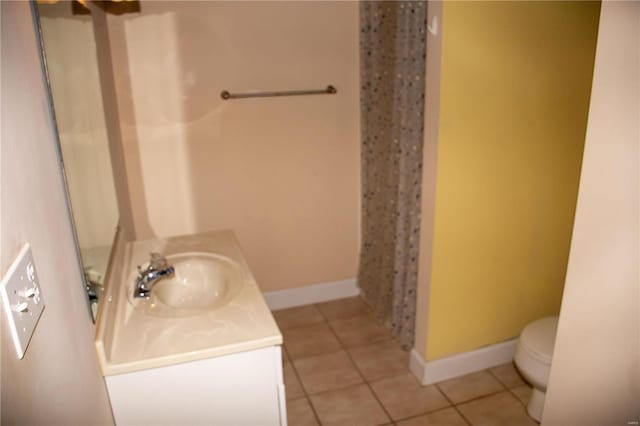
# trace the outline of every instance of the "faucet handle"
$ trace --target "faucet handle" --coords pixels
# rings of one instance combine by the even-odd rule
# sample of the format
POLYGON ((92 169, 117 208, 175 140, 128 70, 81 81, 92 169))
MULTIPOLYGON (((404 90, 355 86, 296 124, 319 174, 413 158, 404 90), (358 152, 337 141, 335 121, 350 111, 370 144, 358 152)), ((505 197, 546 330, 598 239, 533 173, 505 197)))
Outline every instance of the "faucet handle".
POLYGON ((159 270, 164 269, 168 267, 168 263, 165 257, 156 252, 153 252, 149 254, 151 258, 150 260, 148 269, 153 270, 159 270))

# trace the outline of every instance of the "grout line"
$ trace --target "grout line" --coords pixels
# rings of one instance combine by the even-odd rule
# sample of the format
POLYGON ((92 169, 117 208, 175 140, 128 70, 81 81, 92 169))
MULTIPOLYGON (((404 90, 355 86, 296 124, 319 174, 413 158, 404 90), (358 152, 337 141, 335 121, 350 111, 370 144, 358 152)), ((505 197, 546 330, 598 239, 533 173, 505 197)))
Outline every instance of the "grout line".
MULTIPOLYGON (((303 391, 304 396, 307 400, 318 423, 322 425, 318 413, 311 400, 311 396, 321 395, 327 393, 351 388, 363 385, 367 386, 371 394, 387 416, 389 420, 385 425, 395 425, 395 421, 374 390, 369 379, 367 379, 353 358, 349 350, 361 347, 385 343, 392 341, 397 342, 390 333, 384 339, 370 341, 352 346, 347 346, 339 336, 331 322, 370 315, 374 312, 361 312, 341 318, 329 319, 316 303, 315 306, 325 320, 309 324, 288 328, 285 330, 289 330, 309 326, 318 325, 325 323, 328 328, 339 344, 339 350, 293 359, 287 350, 289 361, 296 377, 303 391), (355 370, 360 376, 363 382, 311 394, 307 391, 295 366, 295 361, 334 353, 344 351, 355 370)), ((445 394, 438 388, 437 388, 449 403, 451 407, 443 407, 439 409, 425 412, 418 415, 419 416, 455 406, 445 394)), ((383 377, 372 381, 378 381, 400 376, 407 373, 403 372, 393 375, 383 377)), ((464 420, 468 423, 468 420, 460 413, 464 420)), ((374 318, 374 323, 377 324, 374 318)))
POLYGON ((379 405, 387 416, 392 424, 395 424, 395 420, 375 392, 371 384, 368 380, 364 378, 364 376, 359 369, 349 353, 347 352, 349 358, 355 367, 357 371, 361 374, 364 380, 364 384, 366 385, 376 401, 377 401, 379 405))
POLYGON ((455 405, 453 407, 454 409, 466 423, 470 426, 472 426, 472 424, 470 420, 466 417, 458 407, 459 406, 455 405))
POLYGON ((412 419, 435 413, 449 409, 453 409, 457 406, 453 405, 449 405, 451 406, 440 407, 440 408, 428 410, 415 415, 413 415, 395 420, 396 422, 409 420, 412 419))
POLYGON ((294 330, 306 327, 316 326, 325 322, 324 319, 323 321, 319 321, 311 323, 303 324, 290 327, 287 327, 283 328, 280 326, 278 326, 281 332, 287 331, 294 330))
POLYGON ((457 405, 450 398, 440 387, 438 384, 442 382, 438 382, 433 384, 438 390, 445 398, 450 404, 450 407, 454 408, 454 409, 462 418, 468 425, 472 425, 472 424, 469 419, 467 419, 464 415, 459 409, 457 405))
MULTIPOLYGON (((345 348, 341 347, 341 348, 335 351, 323 353, 315 355, 293 359, 290 362, 295 369, 293 362, 306 359, 319 357, 327 355, 335 354, 341 352, 345 352, 350 361, 353 365, 356 370, 359 374, 362 380, 362 382, 319 392, 310 393, 309 395, 317 395, 326 393, 335 390, 346 389, 350 387, 363 384, 366 382, 376 382, 397 377, 408 374, 411 374, 409 370, 388 375, 369 380, 365 376, 360 369, 349 351, 350 348, 345 348)), ((304 391, 306 391, 303 384, 302 385, 302 380, 299 380, 304 391)))
MULTIPOLYGON (((337 320, 328 320, 327 323, 329 327, 345 350, 350 349, 371 345, 379 343, 386 342, 390 340, 394 340, 393 336, 387 331, 388 336, 381 339, 374 340, 347 346, 345 342, 343 342, 339 335, 335 330, 333 325, 330 323, 333 321, 337 321, 342 320, 342 318, 337 320)), ((343 319, 347 319, 354 318, 363 316, 365 315, 357 315, 343 319)), ((376 321, 374 324, 379 325, 376 321)))
MULTIPOLYGON (((323 352, 312 355, 303 356, 303 357, 292 358, 291 361, 306 360, 304 359, 314 358, 326 355, 333 354, 343 351, 345 349, 340 348, 339 349, 328 351, 330 352, 323 352)), ((1 3, 2 0, 0 0, 1 3)))
MULTIPOLYGON (((397 422, 405 421, 432 414, 436 413, 450 409, 456 409, 455 405, 451 405, 449 406, 443 407, 432 410, 427 411, 416 415, 413 415, 395 420, 397 422)), ((463 421, 464 419, 466 423, 466 418, 465 420, 463 416, 463 421)))
POLYGON ((306 398, 308 402, 314 416, 318 424, 318 425, 322 425, 322 423, 317 412, 315 407, 312 402, 310 397, 308 396, 306 396, 306 398))
MULTIPOLYGON (((305 326, 314 325, 323 323, 324 322, 339 344, 340 350, 329 352, 330 353, 344 351, 351 362, 362 379, 363 383, 354 384, 341 389, 347 389, 350 387, 358 386, 364 383, 368 385, 363 375, 356 365, 343 342, 342 342, 329 322, 329 320, 317 304, 311 304, 314 305, 324 319, 324 321, 319 321, 305 326)), ((314 416, 319 425, 322 425, 319 415, 311 399, 311 396, 308 392, 301 379, 300 375, 295 366, 295 361, 298 359, 311 358, 309 357, 304 357, 293 359, 285 347, 288 357, 288 359, 296 378, 302 389, 304 396, 312 410, 314 416)), ((333 389, 328 391, 312 394, 317 395, 327 392, 330 392, 339 389, 333 389)), ((380 402, 381 406, 391 421, 392 419, 380 402)), ((289 328, 287 330, 295 328, 299 328, 304 326, 295 327, 289 328)), ((319 355, 314 355, 310 357, 318 356, 319 355)), ((283 347, 285 346, 283 341, 283 347)), ((373 393, 375 398, 375 393, 373 393)))
POLYGON ((362 378, 365 384, 374 398, 387 416, 390 422, 394 425, 394 420, 392 416, 374 391, 370 383, 362 372, 353 358, 345 344, 340 340, 335 331, 329 322, 328 322, 331 330, 336 336, 347 356, 350 361, 358 373, 362 378))
MULTIPOLYGON (((289 362, 297 380, 303 392, 304 397, 307 401, 318 424, 318 425, 322 425, 322 423, 315 407, 302 381, 299 373, 295 365, 295 359, 290 355, 288 351, 287 352, 289 362)), ((321 315, 324 319, 324 314, 316 307, 320 312, 321 315)), ((283 337, 283 347, 284 345, 284 335, 283 337)), ((325 319, 322 323, 326 321, 325 319)), ((320 321, 317 324, 321 323, 320 321)))
POLYGON ((509 388, 508 390, 521 404, 525 407, 527 407, 528 404, 521 400, 516 393, 511 390, 514 388, 509 388))
MULTIPOLYGON (((338 342, 340 349, 336 351, 329 352, 325 354, 318 354, 307 357, 303 357, 294 359, 289 355, 289 360, 296 376, 313 412, 316 419, 321 426, 322 424, 318 414, 311 400, 311 395, 318 395, 329 392, 346 389, 364 384, 367 386, 391 422, 394 421, 384 406, 379 400, 377 396, 354 361, 349 352, 347 347, 338 335, 323 312, 316 306, 325 320, 326 321, 314 323, 313 325, 325 323, 338 342), (326 354, 339 352, 343 350, 363 381, 362 383, 346 386, 312 394, 309 394, 303 383, 293 361, 300 359, 309 358, 326 354)), ((351 317, 345 317, 345 319, 355 317, 360 315, 355 315, 351 317)))
POLYGON ((329 320, 325 314, 320 307, 320 303, 316 303, 312 305, 319 311, 321 315, 324 319, 324 321, 328 323, 329 320))
POLYGON ((363 382, 347 385, 343 387, 328 390, 324 390, 320 392, 309 394, 309 397, 314 396, 319 396, 336 391, 342 391, 346 390, 366 384, 367 383, 363 381, 363 382))
MULTIPOLYGON (((354 364, 354 366, 362 381, 360 382, 346 385, 318 392, 309 393, 304 386, 301 379, 300 382, 302 387, 306 395, 311 396, 321 395, 327 393, 339 390, 342 390, 361 385, 365 384, 366 380, 362 374, 357 368, 353 362, 347 351, 341 348, 339 351, 328 353, 332 354, 340 352, 345 352, 350 361, 354 364)), ((323 354, 324 356, 328 354, 323 354)))
POLYGON ((503 390, 495 391, 491 392, 480 396, 474 397, 470 399, 458 402, 458 403, 454 405, 460 405, 479 400, 480 399, 485 398, 490 396, 494 396, 500 393, 507 392, 509 391, 506 389, 501 389, 503 390))
POLYGON ((289 353, 289 352, 284 344, 284 337, 283 339, 283 343, 282 347, 283 351, 284 352, 286 356, 285 358, 289 364, 290 363, 292 362, 292 359, 289 353))
MULTIPOLYGON (((348 316, 337 318, 331 319, 327 318, 325 314, 318 308, 323 320, 298 325, 283 327, 281 325, 277 324, 281 332, 286 331, 293 330, 305 327, 310 327, 316 325, 322 324, 324 322, 329 323, 333 321, 338 321, 350 319, 357 317, 365 316, 372 313, 369 312, 350 314, 348 316)), ((288 309, 294 309, 299 307, 287 308, 288 309)), ((304 305, 300 307, 310 306, 312 305, 304 305)), ((278 311, 271 311, 273 316, 273 313, 278 311)))
POLYGON ((294 361, 290 356, 289 358, 289 362, 296 378, 303 392, 303 394, 311 408, 313 414, 319 425, 322 425, 318 414, 305 387, 295 366, 294 361))
MULTIPOLYGON (((404 417, 396 420, 397 422, 410 420, 427 414, 429 413, 421 413, 421 414, 409 416, 410 417, 404 417)), ((444 408, 433 411, 439 411, 443 409, 452 408, 450 407, 444 407, 444 408)))
MULTIPOLYGON (((377 340, 370 342, 365 343, 363 344, 359 344, 351 346, 345 346, 345 350, 351 349, 355 349, 376 344, 384 343, 395 340, 392 338, 386 338, 383 340, 377 340)), ((342 343, 342 341, 339 342, 342 343)))
POLYGON ((506 389, 508 390, 509 389, 507 385, 504 383, 502 381, 491 369, 487 369, 483 371, 487 371, 490 375, 491 376, 506 389))
MULTIPOLYGON (((399 421, 403 421, 409 419, 429 414, 449 408, 454 408, 455 406, 449 398, 436 386, 436 389, 447 401, 449 405, 445 407, 441 407, 436 409, 428 410, 420 413, 416 415, 395 419, 391 415, 387 410, 383 403, 379 398, 373 388, 371 384, 372 381, 365 379, 365 382, 370 389, 375 398, 383 409, 387 414, 392 421, 391 425, 399 421)), ((402 376, 408 374, 412 374, 409 372, 405 372, 394 375, 384 377, 377 379, 373 380, 373 382, 376 382, 402 376)), ((349 356, 356 368, 360 371, 350 354, 349 356)), ((419 385, 422 387, 426 387, 427 386, 419 385)), ((462 418, 466 421, 464 417, 462 418)))
POLYGON ((397 421, 402 421, 441 411, 452 407, 468 425, 472 425, 471 421, 464 415, 458 406, 507 391, 522 405, 526 407, 526 403, 520 400, 516 394, 490 369, 484 369, 502 386, 500 390, 455 403, 449 397, 440 387, 439 382, 433 384, 450 406, 440 408, 397 420, 393 418, 374 390, 371 383, 399 376, 407 373, 400 373, 379 378, 371 381, 366 378, 351 354, 350 350, 362 347, 385 343, 391 341, 395 341, 394 337, 389 333, 389 337, 379 340, 370 341, 352 346, 348 346, 341 340, 331 321, 338 321, 372 314, 372 312, 358 313, 339 318, 329 319, 321 309, 318 303, 313 303, 324 320, 287 328, 284 330, 289 330, 320 325, 324 323, 339 344, 338 350, 293 359, 283 343, 283 347, 294 374, 304 394, 296 399, 305 398, 309 405, 318 424, 322 425, 318 412, 312 402, 311 397, 337 391, 345 390, 365 384, 390 421, 383 425, 395 425, 397 421), (340 352, 345 352, 349 360, 364 382, 358 383, 310 394, 307 390, 295 365, 295 361, 340 352))
MULTIPOLYGON (((492 376, 496 378, 496 380, 502 384, 508 392, 518 400, 522 405, 526 407, 528 405, 521 401, 520 399, 512 390, 513 388, 522 386, 523 385, 519 385, 514 387, 510 387, 503 383, 500 379, 494 372, 489 369, 487 369, 492 376)), ((516 367, 516 372, 521 379, 523 378, 521 376, 516 367)), ((524 385, 529 385, 525 381, 524 385)))
POLYGON ((438 383, 433 383, 433 387, 434 385, 436 388, 444 397, 449 403, 452 406, 456 405, 455 404, 445 392, 440 388, 439 383, 442 383, 440 382, 436 382, 438 383))
POLYGON ((500 393, 506 392, 510 394, 519 402, 524 405, 517 397, 516 395, 507 388, 507 389, 494 392, 467 400, 459 402, 459 403, 454 406, 456 409, 461 415, 469 424, 469 426, 473 424, 467 419, 459 408, 459 405, 463 405, 468 403, 471 402, 479 400, 487 397, 496 395, 500 393))

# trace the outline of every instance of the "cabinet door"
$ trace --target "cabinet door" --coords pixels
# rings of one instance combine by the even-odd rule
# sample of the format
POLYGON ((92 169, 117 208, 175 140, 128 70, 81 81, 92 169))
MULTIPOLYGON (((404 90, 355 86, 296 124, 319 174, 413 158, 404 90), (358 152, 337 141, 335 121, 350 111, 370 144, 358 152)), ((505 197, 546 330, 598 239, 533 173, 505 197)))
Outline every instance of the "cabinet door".
POLYGON ((106 377, 107 387, 117 425, 175 425, 179 424, 198 425, 275 425, 286 424, 286 418, 280 415, 286 412, 280 395, 283 386, 280 350, 278 346, 159 368, 106 377))

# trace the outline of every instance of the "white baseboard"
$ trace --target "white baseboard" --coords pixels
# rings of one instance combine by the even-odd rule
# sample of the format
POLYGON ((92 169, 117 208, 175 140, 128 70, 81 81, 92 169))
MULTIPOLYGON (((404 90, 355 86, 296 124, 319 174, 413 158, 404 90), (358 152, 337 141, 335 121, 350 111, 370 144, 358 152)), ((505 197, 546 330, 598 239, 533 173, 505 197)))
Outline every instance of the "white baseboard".
POLYGON ((513 361, 517 339, 512 339, 507 341, 492 345, 487 346, 474 350, 431 361, 425 361, 415 348, 411 351, 410 362, 410 370, 418 379, 424 385, 430 384, 486 369, 513 361))
POLYGON ((360 291, 355 278, 335 282, 323 283, 294 288, 263 293, 263 295, 270 309, 275 310, 304 305, 360 295, 360 291))

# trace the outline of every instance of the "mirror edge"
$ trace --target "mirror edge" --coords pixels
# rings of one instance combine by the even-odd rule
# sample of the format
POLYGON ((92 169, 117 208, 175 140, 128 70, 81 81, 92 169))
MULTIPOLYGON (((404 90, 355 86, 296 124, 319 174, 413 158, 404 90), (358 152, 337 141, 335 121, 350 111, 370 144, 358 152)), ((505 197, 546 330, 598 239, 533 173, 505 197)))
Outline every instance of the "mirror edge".
MULTIPOLYGON (((87 289, 89 284, 87 279, 82 261, 76 225, 73 216, 67 177, 63 160, 61 144, 56 115, 53 102, 53 95, 51 87, 49 71, 47 65, 44 49, 44 43, 37 0, 29 0, 30 5, 33 25, 38 45, 38 54, 43 78, 43 82, 46 87, 47 97, 47 105, 52 125, 55 130, 54 135, 58 165, 61 171, 61 176, 66 200, 68 221, 71 227, 73 238, 76 263, 77 264, 81 279, 80 283, 85 294, 88 314, 94 324, 96 319, 92 307, 92 302, 88 296, 87 289)), ((115 239, 119 225, 116 225, 115 239)))

